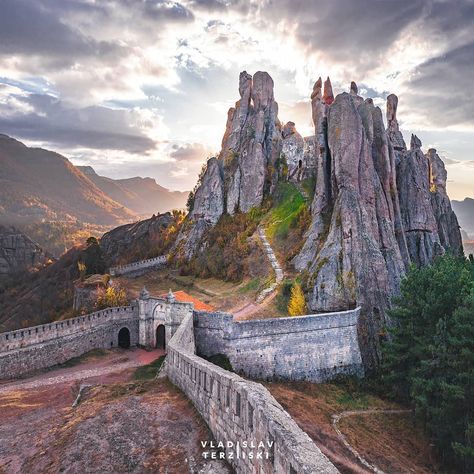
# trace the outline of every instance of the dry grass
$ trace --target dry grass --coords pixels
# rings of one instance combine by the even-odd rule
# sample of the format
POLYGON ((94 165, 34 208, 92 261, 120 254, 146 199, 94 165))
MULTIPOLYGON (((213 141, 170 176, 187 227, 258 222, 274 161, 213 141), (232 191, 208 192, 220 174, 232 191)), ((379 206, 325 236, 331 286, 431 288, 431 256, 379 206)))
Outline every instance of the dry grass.
MULTIPOLYGON (((271 383, 266 386, 303 430, 307 432, 327 457, 344 473, 365 473, 370 471, 358 462, 337 436, 332 424, 332 415, 348 410, 387 409, 395 409, 404 408, 349 385, 298 383, 271 383)), ((428 473, 439 472, 439 468, 435 460, 432 449, 419 427, 415 426, 411 414, 362 414, 341 419, 339 427, 350 443, 368 462, 389 473, 413 472, 420 473, 428 473)))

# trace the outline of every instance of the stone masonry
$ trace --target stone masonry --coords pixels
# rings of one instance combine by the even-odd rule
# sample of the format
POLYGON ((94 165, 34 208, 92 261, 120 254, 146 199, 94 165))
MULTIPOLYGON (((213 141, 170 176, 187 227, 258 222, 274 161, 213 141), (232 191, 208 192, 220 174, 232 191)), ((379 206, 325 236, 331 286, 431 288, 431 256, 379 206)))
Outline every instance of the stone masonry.
POLYGON ((315 382, 321 382, 341 373, 359 375, 363 375, 363 368, 357 335, 357 327, 360 308, 342 312, 283 318, 271 318, 262 320, 234 321, 231 314, 218 313, 194 312, 194 324, 197 352, 207 357, 218 354, 226 354, 235 371, 252 378, 267 380, 303 380, 315 382))
POLYGON ((268 390, 259 383, 248 381, 197 356, 195 352, 195 335, 192 316, 188 314, 170 342, 165 366, 168 378, 187 395, 208 425, 217 443, 234 442, 235 446, 225 448, 226 458, 237 473, 320 474, 330 474, 339 472, 308 436, 273 397, 268 390), (258 444, 262 443, 267 446, 256 452, 245 448, 243 442, 258 444), (263 455, 258 458, 259 451, 263 455))
POLYGON ((125 274, 129 274, 133 273, 138 275, 150 269, 155 267, 160 268, 166 265, 167 261, 167 256, 160 256, 152 258, 138 261, 123 265, 116 266, 110 268, 110 276, 117 276, 125 274))
POLYGON ((362 374, 361 356, 357 341, 357 324, 359 309, 338 313, 253 321, 235 322, 230 314, 194 311, 192 303, 177 302, 171 291, 166 298, 154 298, 143 288, 138 300, 129 306, 108 309, 79 317, 0 334, 0 379, 14 378, 61 363, 97 348, 109 348, 119 346, 121 332, 127 329, 131 346, 156 347, 158 329, 164 325, 167 355, 164 368, 171 381, 187 395, 208 425, 217 442, 234 442, 233 446, 226 446, 226 458, 238 473, 286 473, 290 474, 337 473, 337 469, 322 453, 309 437, 261 384, 246 380, 199 357, 196 352, 206 355, 221 353, 227 355, 237 371, 255 378, 321 381, 340 372, 362 374), (244 442, 253 443, 257 448, 245 447, 244 442))
POLYGON ((117 347, 119 343, 119 331, 123 328, 129 329, 130 345, 152 348, 157 346, 157 328, 162 324, 165 328, 165 341, 170 339, 185 316, 193 314, 193 305, 189 303, 175 302, 172 295, 167 298, 152 298, 145 289, 137 301, 128 306, 108 309, 66 320, 8 332, 0 333, 0 380, 18 377, 34 371, 63 363, 72 358, 77 357, 93 349, 117 347))

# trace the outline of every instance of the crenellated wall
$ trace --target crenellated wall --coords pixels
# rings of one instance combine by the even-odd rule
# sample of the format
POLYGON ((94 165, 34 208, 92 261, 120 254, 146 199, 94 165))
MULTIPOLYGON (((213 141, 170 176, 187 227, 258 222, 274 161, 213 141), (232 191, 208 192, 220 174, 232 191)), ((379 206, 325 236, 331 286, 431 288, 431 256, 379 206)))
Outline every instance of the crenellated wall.
POLYGON ((77 357, 93 349, 105 349, 118 346, 118 335, 121 328, 129 329, 131 347, 139 343, 139 332, 138 313, 136 305, 127 307, 112 308, 76 318, 21 330, 0 334, 0 379, 7 379, 22 376, 37 370, 63 363, 72 358, 77 357))
POLYGON ((162 267, 166 265, 167 261, 167 256, 160 256, 148 259, 134 262, 128 264, 111 267, 109 271, 111 276, 117 276, 129 273, 139 273, 150 268, 155 267, 162 267))
POLYGON ((223 313, 194 312, 194 321, 197 352, 205 356, 224 354, 228 357, 235 371, 253 378, 268 380, 282 379, 321 382, 341 373, 363 375, 363 369, 357 334, 357 323, 361 308, 349 311, 294 317, 244 321, 234 321, 232 315, 223 313))
POLYGON ((173 335, 187 314, 192 317, 193 307, 192 303, 176 302, 172 294, 166 298, 153 298, 144 290, 138 301, 129 306, 106 309, 78 317, 0 334, 0 380, 22 376, 30 372, 60 364, 71 358, 79 356, 93 349, 117 347, 119 330, 125 327, 130 331, 130 346, 139 345, 146 348, 157 348, 157 327, 163 325, 165 329, 165 344, 173 335))
POLYGON ((193 403, 209 427, 217 442, 240 442, 238 449, 235 445, 225 449, 228 460, 237 473, 249 473, 253 472, 287 474, 331 474, 339 472, 308 436, 273 397, 267 389, 258 383, 247 381, 206 361, 195 354, 195 334, 192 315, 187 315, 169 343, 166 369, 169 379, 182 390, 193 403), (248 456, 249 450, 242 446, 244 441, 257 444, 263 442, 267 447, 261 450, 264 455, 258 460, 255 451, 252 459, 248 456))
POLYGON ((102 324, 115 320, 135 319, 138 315, 138 305, 134 304, 129 306, 109 308, 86 315, 80 316, 62 321, 52 322, 47 324, 1 333, 0 334, 0 352, 18 349, 31 345, 45 342, 92 329, 102 324))

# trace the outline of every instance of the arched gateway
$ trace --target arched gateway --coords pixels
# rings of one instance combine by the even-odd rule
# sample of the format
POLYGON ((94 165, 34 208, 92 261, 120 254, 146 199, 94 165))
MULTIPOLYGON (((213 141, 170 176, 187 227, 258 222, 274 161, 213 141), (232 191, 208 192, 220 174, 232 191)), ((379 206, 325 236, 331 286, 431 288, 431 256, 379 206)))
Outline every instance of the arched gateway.
POLYGON ((121 328, 118 334, 118 346, 122 348, 128 349, 130 346, 130 332, 128 328, 124 327, 122 328, 121 328))
POLYGON ((157 326, 156 333, 156 348, 165 350, 166 348, 166 338, 165 325, 161 324, 157 326))

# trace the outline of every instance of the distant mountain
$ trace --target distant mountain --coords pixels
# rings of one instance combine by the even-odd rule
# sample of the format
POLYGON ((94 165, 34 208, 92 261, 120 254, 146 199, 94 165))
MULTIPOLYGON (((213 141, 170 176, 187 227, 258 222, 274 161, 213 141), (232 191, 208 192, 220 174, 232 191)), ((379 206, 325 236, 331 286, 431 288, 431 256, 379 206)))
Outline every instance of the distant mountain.
POLYGON ((136 220, 136 213, 111 198, 63 156, 54 152, 38 148, 31 148, 16 140, 5 135, 0 135, 0 220, 9 223, 40 221, 79 221, 104 225, 115 225, 136 220))
POLYGON ((468 235, 470 239, 474 240, 474 199, 470 198, 466 198, 462 201, 451 200, 453 209, 457 216, 459 223, 461 227, 468 235))
POLYGON ((96 186, 113 199, 138 214, 148 216, 168 211, 174 209, 180 209, 186 207, 186 201, 188 196, 188 192, 171 191, 164 187, 157 184, 155 180, 151 178, 146 178, 136 177, 125 179, 113 179, 98 175, 92 167, 88 166, 78 166, 77 168, 89 178, 96 186))

